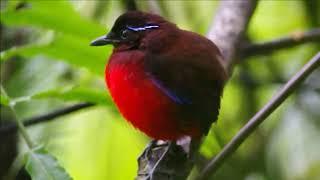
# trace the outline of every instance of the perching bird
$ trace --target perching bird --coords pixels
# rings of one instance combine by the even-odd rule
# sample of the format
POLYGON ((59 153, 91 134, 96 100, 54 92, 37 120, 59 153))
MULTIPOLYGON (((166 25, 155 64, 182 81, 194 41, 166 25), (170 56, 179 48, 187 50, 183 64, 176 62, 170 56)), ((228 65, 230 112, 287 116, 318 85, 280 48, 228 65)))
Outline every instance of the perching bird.
POLYGON ((149 136, 155 139, 168 140, 176 140, 187 135, 194 138, 199 138, 208 133, 212 123, 217 120, 223 87, 227 77, 226 73, 222 65, 222 57, 217 47, 213 42, 202 36, 192 32, 180 29, 174 24, 157 15, 153 14, 136 11, 130 11, 118 17, 109 33, 95 40, 90 44, 93 46, 98 46, 110 44, 114 46, 113 52, 105 69, 105 79, 111 95, 121 114, 135 127, 139 129, 149 136))

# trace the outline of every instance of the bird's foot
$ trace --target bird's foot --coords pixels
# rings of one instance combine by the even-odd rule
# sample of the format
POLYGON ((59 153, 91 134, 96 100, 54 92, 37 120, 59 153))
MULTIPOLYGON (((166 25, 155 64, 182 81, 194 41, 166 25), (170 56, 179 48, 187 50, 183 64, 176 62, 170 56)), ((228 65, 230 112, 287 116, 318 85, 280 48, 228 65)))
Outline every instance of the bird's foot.
MULTIPOLYGON (((162 167, 165 160, 165 158, 172 149, 175 144, 174 142, 162 141, 156 140, 152 140, 146 147, 144 151, 139 157, 138 159, 139 167, 143 167, 143 168, 139 170, 139 176, 144 180, 154 180, 155 174, 157 174, 160 172, 162 173, 163 169, 165 171, 167 170, 160 168, 162 167)), ((163 172, 166 173, 170 173, 168 172, 163 172)))
POLYGON ((168 142, 160 140, 152 140, 152 141, 148 143, 143 152, 138 158, 138 162, 139 161, 143 159, 147 159, 147 160, 151 158, 150 155, 152 155, 151 151, 159 147, 163 147, 168 145, 168 142))

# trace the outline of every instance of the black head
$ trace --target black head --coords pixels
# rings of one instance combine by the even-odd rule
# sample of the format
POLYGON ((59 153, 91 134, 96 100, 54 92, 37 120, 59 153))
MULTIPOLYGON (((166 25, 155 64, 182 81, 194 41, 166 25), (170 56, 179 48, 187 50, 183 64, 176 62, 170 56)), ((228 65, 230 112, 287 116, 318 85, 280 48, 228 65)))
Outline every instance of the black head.
POLYGON ((113 26, 111 30, 108 34, 98 38, 91 42, 91 46, 100 46, 110 44, 112 44, 116 46, 120 44, 135 44, 144 37, 146 33, 159 28, 165 20, 161 17, 153 14, 136 11, 130 11, 118 17, 113 26))

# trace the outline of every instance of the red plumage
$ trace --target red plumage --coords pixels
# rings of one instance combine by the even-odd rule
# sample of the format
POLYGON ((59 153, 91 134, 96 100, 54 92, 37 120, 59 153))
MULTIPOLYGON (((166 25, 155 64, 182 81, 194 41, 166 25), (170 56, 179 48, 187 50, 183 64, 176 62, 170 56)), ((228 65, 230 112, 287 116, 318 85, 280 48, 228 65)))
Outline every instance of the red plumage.
POLYGON ((112 97, 122 115, 134 126, 153 138, 167 140, 175 140, 183 136, 200 137, 207 133, 211 125, 217 118, 220 105, 220 99, 224 83, 227 77, 220 61, 221 57, 218 49, 211 41, 197 34, 179 29, 173 24, 156 15, 134 11, 126 13, 117 19, 110 33, 106 36, 94 41, 91 45, 96 45, 113 44, 115 47, 105 71, 105 78, 112 97))
POLYGON ((114 101, 119 109, 123 116, 137 128, 147 134, 147 135, 156 139, 174 139, 183 135, 183 133, 179 131, 179 125, 176 119, 179 118, 175 116, 176 106, 167 96, 152 83, 146 74, 143 67, 144 58, 144 54, 138 51, 132 51, 128 52, 123 52, 115 53, 110 57, 109 66, 107 66, 105 75, 106 81, 114 101), (120 63, 124 61, 128 63, 120 63))

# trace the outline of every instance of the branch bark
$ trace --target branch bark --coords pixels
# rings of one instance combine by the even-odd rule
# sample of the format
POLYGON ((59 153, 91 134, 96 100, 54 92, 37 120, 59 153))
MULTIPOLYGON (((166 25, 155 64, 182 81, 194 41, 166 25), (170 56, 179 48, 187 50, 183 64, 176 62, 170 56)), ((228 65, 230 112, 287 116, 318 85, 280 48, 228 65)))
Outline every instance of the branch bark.
POLYGON ((235 136, 223 149, 222 151, 211 160, 199 175, 198 179, 204 179, 208 177, 212 174, 216 172, 226 159, 234 153, 237 149, 246 139, 250 134, 252 134, 259 125, 278 107, 284 102, 287 98, 315 69, 319 68, 320 64, 320 52, 318 52, 304 67, 285 84, 283 88, 279 90, 279 91, 265 106, 252 117, 249 121, 235 136))
POLYGON ((220 49, 224 57, 224 65, 228 73, 232 74, 233 65, 236 63, 239 52, 240 43, 244 36, 243 35, 247 28, 248 23, 250 19, 257 4, 257 0, 230 0, 226 1, 222 1, 214 19, 214 22, 207 35, 207 37, 215 43, 220 49))
POLYGON ((156 0, 148 0, 148 6, 149 6, 148 8, 151 13, 156 13, 154 14, 162 15, 162 11, 159 5, 159 2, 156 0))
POLYGON ((137 5, 135 0, 122 0, 122 2, 126 10, 129 11, 137 10, 137 5))

